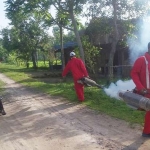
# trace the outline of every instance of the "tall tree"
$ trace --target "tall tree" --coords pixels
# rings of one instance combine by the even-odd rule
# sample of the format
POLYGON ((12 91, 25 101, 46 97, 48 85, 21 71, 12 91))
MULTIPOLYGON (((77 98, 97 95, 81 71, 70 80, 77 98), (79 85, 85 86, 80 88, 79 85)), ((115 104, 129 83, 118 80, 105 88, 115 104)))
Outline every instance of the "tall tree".
POLYGON ((46 35, 49 36, 45 33, 46 27, 43 21, 43 15, 42 15, 36 12, 38 11, 33 11, 33 9, 31 6, 35 5, 35 2, 31 2, 30 4, 30 8, 27 4, 29 3, 25 0, 20 1, 18 0, 15 1, 11 0, 7 0, 6 3, 6 7, 7 17, 11 20, 11 24, 13 25, 15 30, 17 31, 18 35, 19 43, 18 41, 19 46, 22 46, 22 48, 18 48, 22 53, 27 51, 31 54, 34 68, 37 68, 36 61, 36 53, 41 43, 41 41, 45 41, 42 39, 45 38, 46 35), (27 7, 24 6, 27 5, 27 7))
POLYGON ((58 11, 61 13, 65 14, 67 13, 69 15, 72 22, 72 23, 74 30, 74 31, 76 38, 79 48, 80 52, 80 56, 85 63, 84 52, 81 41, 80 36, 78 30, 77 21, 75 15, 76 14, 77 16, 80 12, 81 14, 81 12, 83 8, 84 3, 85 5, 86 0, 63 0, 65 1, 59 0, 52 0, 52 3, 57 10, 58 11))
POLYGON ((32 57, 33 67, 36 68, 37 68, 37 50, 39 49, 43 50, 44 48, 44 44, 46 44, 51 41, 46 40, 48 39, 48 35, 46 34, 44 30, 39 27, 39 23, 34 20, 26 21, 24 21, 21 25, 16 28, 17 27, 14 27, 8 30, 9 29, 5 30, 7 29, 2 30, 2 34, 3 46, 9 51, 15 51, 17 54, 17 59, 21 59, 25 61, 27 65, 31 57, 32 57), (42 49, 41 47, 42 45, 42 49))
POLYGON ((47 18, 47 22, 54 23, 58 25, 60 25, 68 29, 73 30, 76 36, 76 38, 78 45, 80 49, 80 55, 84 62, 84 52, 83 50, 81 41, 78 30, 78 27, 75 15, 77 16, 82 10, 83 8, 83 3, 84 5, 87 0, 50 0, 52 1, 46 0, 38 0, 34 1, 28 0, 29 1, 24 0, 20 1, 16 0, 18 1, 7 0, 6 2, 7 4, 7 8, 6 10, 10 12, 18 9, 22 11, 23 12, 27 13, 38 11, 43 17, 43 19, 47 18), (67 16, 68 17, 67 19, 72 21, 72 24, 73 28, 65 24, 66 25, 62 25, 57 19, 53 18, 51 14, 49 12, 50 6, 54 6, 59 13, 59 14, 63 14, 62 16, 63 18, 67 16))
POLYGON ((119 32, 118 29, 119 22, 122 20, 128 19, 137 18, 145 14, 148 9, 147 4, 148 4, 148 0, 141 1, 133 0, 89 0, 89 9, 88 7, 89 12, 85 14, 87 15, 85 16, 96 17, 103 17, 103 16, 114 19, 113 20, 112 27, 112 37, 111 50, 109 56, 109 60, 108 64, 109 70, 109 77, 110 81, 113 76, 113 65, 114 55, 116 51, 116 47, 120 38, 119 32))
POLYGON ((9 54, 7 50, 3 47, 2 41, 4 40, 0 39, 0 63, 2 61, 6 61, 8 57, 8 53, 9 54))

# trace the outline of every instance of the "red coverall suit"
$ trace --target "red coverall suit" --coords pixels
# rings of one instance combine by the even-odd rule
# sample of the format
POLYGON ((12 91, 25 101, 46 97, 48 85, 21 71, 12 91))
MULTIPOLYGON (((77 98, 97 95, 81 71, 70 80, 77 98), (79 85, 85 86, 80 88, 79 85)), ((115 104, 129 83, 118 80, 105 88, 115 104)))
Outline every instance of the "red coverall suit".
POLYGON ((66 77, 66 75, 70 70, 71 72, 73 77, 75 90, 76 90, 76 93, 78 97, 79 101, 83 101, 84 99, 84 85, 79 83, 77 83, 77 79, 78 80, 83 77, 87 77, 88 75, 87 71, 84 64, 83 65, 83 61, 81 59, 74 57, 72 57, 70 61, 67 64, 65 68, 62 73, 63 78, 65 75, 66 77))
MULTIPOLYGON (((147 89, 147 91, 148 91, 148 94, 144 95, 145 97, 150 98, 150 89, 148 89, 147 88, 146 72, 146 64, 145 59, 146 57, 146 59, 148 63, 148 70, 150 74, 150 72, 150 54, 146 52, 145 55, 145 58, 142 56, 138 58, 135 62, 133 67, 131 71, 131 75, 132 79, 134 82, 136 86, 138 92, 142 90, 143 89, 147 89)), ((145 122, 143 132, 145 134, 150 134, 150 111, 147 111, 145 117, 145 122)), ((150 80, 150 75, 149 73, 148 76, 149 74, 149 78, 150 80)))

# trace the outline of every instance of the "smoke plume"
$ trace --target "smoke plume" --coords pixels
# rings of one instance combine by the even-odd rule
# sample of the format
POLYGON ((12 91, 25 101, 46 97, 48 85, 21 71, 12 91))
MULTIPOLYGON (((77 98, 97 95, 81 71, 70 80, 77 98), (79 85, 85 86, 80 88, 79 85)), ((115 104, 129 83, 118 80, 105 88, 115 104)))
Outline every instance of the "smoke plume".
POLYGON ((130 38, 128 39, 129 53, 130 64, 133 64, 138 57, 142 55, 146 52, 147 52, 148 49, 147 46, 150 41, 150 26, 149 28, 150 22, 150 17, 144 17, 142 21, 138 21, 140 22, 136 25, 139 26, 140 26, 139 32, 135 35, 139 36, 135 39, 136 38, 130 38))
POLYGON ((135 85, 133 81, 131 80, 126 81, 118 80, 115 84, 113 83, 112 82, 108 88, 104 88, 105 93, 109 96, 117 99, 120 99, 118 95, 118 92, 121 91, 125 91, 129 90, 130 91, 134 89, 135 87, 135 85))
MULTIPOLYGON (((147 46, 150 41, 150 17, 145 17, 142 22, 140 20, 140 29, 138 34, 136 35, 139 35, 138 40, 134 38, 135 39, 131 38, 128 39, 129 53, 130 64, 133 64, 138 57, 142 55, 146 52, 148 51, 148 50, 147 46)), ((111 83, 109 87, 104 89, 104 90, 108 96, 113 97, 117 99, 120 99, 117 92, 126 90, 125 91, 129 90, 130 91, 134 89, 135 87, 135 85, 133 81, 132 80, 124 81, 120 80, 115 83, 111 83)))

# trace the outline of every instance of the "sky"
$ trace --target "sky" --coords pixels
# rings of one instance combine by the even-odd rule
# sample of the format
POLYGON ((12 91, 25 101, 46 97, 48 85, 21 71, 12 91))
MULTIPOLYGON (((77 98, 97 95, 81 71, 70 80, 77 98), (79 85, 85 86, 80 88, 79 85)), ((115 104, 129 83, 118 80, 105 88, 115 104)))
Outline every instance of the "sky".
MULTIPOLYGON (((9 19, 8 20, 5 14, 5 2, 4 4, 5 0, 0 0, 0 30, 3 28, 8 27, 10 22, 9 19)), ((51 34, 52 34, 52 27, 48 32, 51 34)), ((51 13, 54 12, 55 12, 52 8, 51 13)), ((53 15, 54 17, 54 14, 53 15)))
MULTIPOLYGON (((7 19, 5 12, 5 2, 4 4, 5 0, 0 0, 0 30, 3 28, 8 27, 10 22, 9 19, 7 19)), ((49 12, 53 13, 53 17, 54 15, 54 11, 55 13, 54 9, 50 9, 52 10, 49 12)), ((51 34, 52 34, 52 27, 48 32, 51 34)))
POLYGON ((8 26, 9 26, 9 22, 10 22, 7 18, 5 14, 5 10, 4 12, 5 8, 5 6, 4 1, 6 0, 0 0, 0 29, 4 28, 8 26))
MULTIPOLYGON (((10 22, 7 18, 5 14, 5 2, 4 4, 5 0, 0 0, 0 21, 1 19, 0 24, 0 31, 3 27, 4 28, 9 26, 9 22, 10 22)), ((50 11, 50 13, 51 13, 54 18, 55 16, 55 12, 56 12, 53 7, 52 7, 50 11)), ((86 18, 81 17, 83 18, 81 18, 83 24, 85 24, 86 18)), ((52 34, 52 29, 51 27, 49 31, 48 31, 51 36, 52 34)), ((65 32, 67 32, 66 29, 65 32)))

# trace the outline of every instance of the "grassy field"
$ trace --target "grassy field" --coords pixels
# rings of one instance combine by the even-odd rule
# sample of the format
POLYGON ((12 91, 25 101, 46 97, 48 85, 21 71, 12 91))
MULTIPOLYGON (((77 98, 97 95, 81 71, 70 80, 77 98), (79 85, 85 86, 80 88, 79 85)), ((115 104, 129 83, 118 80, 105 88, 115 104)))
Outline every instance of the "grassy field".
POLYGON ((3 86, 5 85, 4 82, 0 81, 0 91, 3 91, 3 86))
POLYGON ((6 84, 4 82, 0 81, 0 95, 2 95, 4 91, 4 90, 3 86, 6 84))
MULTIPOLYGON (((40 78, 33 78, 28 74, 42 72, 42 70, 38 71, 35 71, 31 69, 27 69, 22 67, 17 67, 13 65, 3 64, 4 63, 0 64, 0 72, 3 73, 12 79, 24 85, 29 86, 51 95, 58 95, 68 99, 69 101, 74 102, 78 102, 76 95, 74 91, 73 84, 72 80, 67 79, 67 81, 63 82, 54 82, 54 78, 49 77, 48 82, 45 82, 41 80, 38 79, 40 78)), ((124 120, 128 122, 132 125, 135 123, 142 125, 143 125, 144 117, 145 112, 134 110, 128 107, 124 102, 110 97, 106 95, 104 91, 99 89, 95 87, 86 87, 85 90, 85 102, 83 102, 83 104, 95 110, 100 113, 104 113, 113 117, 118 118, 124 120)), ((59 76, 58 80, 62 81, 59 76)), ((99 81, 99 83, 104 82, 104 79, 103 81, 99 81)))
MULTIPOLYGON (((37 65, 41 67, 49 67, 49 62, 47 61, 46 60, 44 64, 44 61, 38 61, 37 65)), ((55 61, 57 60, 53 61, 52 65, 53 64, 54 65, 58 64, 56 65, 61 65, 61 63, 62 65, 61 60, 59 60, 55 61)), ((31 62, 29 62, 29 67, 32 68, 33 67, 33 63, 31 62)))

